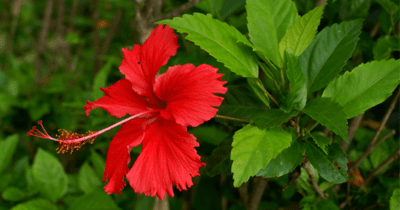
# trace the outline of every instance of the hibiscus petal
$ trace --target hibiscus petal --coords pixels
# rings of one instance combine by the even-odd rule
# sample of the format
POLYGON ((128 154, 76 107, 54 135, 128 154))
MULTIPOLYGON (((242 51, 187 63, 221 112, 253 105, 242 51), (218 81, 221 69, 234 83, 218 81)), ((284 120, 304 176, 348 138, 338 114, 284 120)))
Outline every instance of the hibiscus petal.
POLYGON ((147 102, 144 98, 132 90, 131 83, 127 79, 123 79, 118 81, 114 84, 107 88, 100 88, 105 94, 105 96, 100 98, 94 102, 87 101, 87 105, 84 107, 86 115, 88 115, 92 109, 98 108, 102 108, 107 111, 111 115, 119 118, 124 116, 127 114, 134 115, 147 110, 155 108, 147 102))
POLYGON ((108 179, 108 184, 104 188, 108 194, 115 193, 119 194, 126 184, 124 180, 125 175, 127 174, 129 170, 128 165, 130 161, 130 154, 131 148, 139 145, 142 141, 145 135, 145 130, 147 126, 147 121, 150 119, 143 118, 139 119, 135 119, 131 120, 124 124, 123 124, 121 128, 111 141, 107 154, 105 172, 104 171, 103 182, 104 182, 108 179))
POLYGON ((179 46, 177 42, 177 35, 174 34, 173 30, 168 26, 158 25, 158 27, 153 30, 148 38, 141 47, 136 44, 132 50, 122 49, 124 56, 124 58, 119 68, 121 73, 125 75, 128 80, 132 83, 132 87, 137 93, 150 99, 153 97, 152 88, 156 74, 159 70, 159 68, 167 63, 170 57, 175 55, 179 46))
POLYGON ((222 86, 227 82, 219 81, 224 74, 217 74, 217 69, 209 65, 203 64, 197 67, 191 64, 186 64, 182 66, 179 65, 168 68, 167 72, 158 76, 154 85, 154 92, 160 99, 166 103, 166 109, 160 112, 161 116, 166 119, 171 119, 171 114, 177 123, 184 126, 197 126, 214 117, 218 110, 212 107, 218 107, 222 102, 223 98, 215 95, 212 93, 217 93, 224 94, 228 89, 222 86))
POLYGON ((187 191, 187 187, 193 186, 192 177, 199 175, 198 171, 201 166, 205 164, 200 161, 200 157, 194 148, 199 145, 195 137, 187 132, 187 128, 177 124, 173 121, 169 121, 159 118, 148 126, 142 145, 143 150, 126 176, 131 186, 135 192, 153 196, 157 195, 162 200, 167 192, 170 197, 174 196, 172 188, 172 182, 179 190, 183 189, 187 191))

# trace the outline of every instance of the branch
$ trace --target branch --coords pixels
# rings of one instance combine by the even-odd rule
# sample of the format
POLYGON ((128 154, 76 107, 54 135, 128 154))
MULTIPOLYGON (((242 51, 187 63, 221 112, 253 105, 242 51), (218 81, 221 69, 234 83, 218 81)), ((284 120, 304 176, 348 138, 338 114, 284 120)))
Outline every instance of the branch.
POLYGON ((248 194, 248 182, 243 182, 245 183, 241 183, 243 184, 239 186, 238 190, 240 198, 240 202, 245 206, 246 206, 246 210, 248 206, 249 195, 248 194))
POLYGON ((70 15, 69 26, 67 30, 67 33, 69 33, 73 31, 75 27, 75 22, 76 16, 78 5, 78 0, 73 0, 72 5, 72 7, 70 15))
POLYGON ((399 158, 400 154, 400 148, 396 151, 389 157, 383 162, 373 171, 369 174, 364 183, 364 185, 368 185, 377 174, 384 168, 396 159, 399 158))
POLYGON ((307 173, 309 176, 311 180, 312 185, 317 192, 319 196, 323 199, 327 199, 327 198, 320 188, 319 189, 318 183, 317 183, 311 170, 310 164, 307 158, 305 157, 303 161, 304 165, 303 163, 303 167, 307 172, 307 173))
POLYGON ((346 153, 350 145, 350 144, 354 138, 356 131, 357 130, 362 119, 364 114, 361 114, 357 116, 353 118, 352 118, 349 124, 349 128, 348 133, 349 142, 342 141, 341 145, 340 145, 344 152, 346 153))
POLYGON ((172 11, 162 15, 155 18, 154 18, 152 22, 156 22, 161 20, 168 19, 178 16, 183 12, 193 7, 197 4, 203 1, 204 0, 193 0, 184 4, 172 11))
MULTIPOLYGON (((382 138, 383 140, 382 140, 376 144, 375 143, 380 134, 383 129, 384 126, 389 118, 390 115, 393 111, 398 100, 400 96, 400 88, 398 88, 398 90, 390 106, 385 115, 380 123, 380 125, 373 138, 368 146, 368 148, 360 158, 354 163, 353 167, 351 167, 348 171, 350 175, 355 169, 356 169, 366 156, 368 156, 379 144, 380 143, 384 140, 384 137, 382 138)), ((393 133, 393 132, 394 131, 390 132, 393 133)), ((386 137, 388 135, 387 133, 386 137)))
POLYGON ((395 134, 395 130, 391 130, 389 133, 384 136, 375 144, 371 146, 368 146, 368 148, 366 150, 353 165, 349 170, 348 168, 348 174, 350 174, 354 172, 365 158, 378 146, 384 141, 391 136, 395 134))
POLYGON ((266 189, 268 181, 268 178, 260 177, 256 177, 252 178, 253 183, 252 184, 252 191, 250 197, 250 199, 248 205, 248 210, 257 210, 263 194, 265 189, 266 189))
POLYGON ((163 200, 160 200, 156 195, 156 198, 154 200, 153 208, 151 209, 156 210, 167 210, 171 209, 169 207, 168 196, 165 196, 163 200))

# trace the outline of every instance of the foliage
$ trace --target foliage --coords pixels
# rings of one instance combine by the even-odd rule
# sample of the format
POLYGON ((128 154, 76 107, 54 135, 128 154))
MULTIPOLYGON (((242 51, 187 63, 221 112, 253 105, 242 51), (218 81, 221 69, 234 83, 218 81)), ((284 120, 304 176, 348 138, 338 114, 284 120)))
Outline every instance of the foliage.
MULTIPOLYGON (((349 180, 360 177, 349 177, 348 169, 370 148, 369 144, 379 126, 363 120, 354 135, 350 134, 353 118, 361 114, 371 122, 381 121, 399 89, 400 80, 399 41, 399 2, 391 0, 335 0, 315 8, 316 1, 292 0, 206 0, 184 12, 184 16, 163 20, 156 23, 167 24, 181 34, 180 48, 176 56, 170 59, 167 66, 187 63, 212 65, 225 75, 222 79, 226 81, 228 90, 215 118, 201 126, 187 129, 200 141, 198 152, 207 165, 200 170, 201 176, 193 179, 194 185, 188 192, 179 192, 174 188, 176 196, 168 199, 170 209, 181 209, 188 205, 193 209, 245 209, 251 206, 242 192, 255 196, 257 177, 264 177, 269 188, 260 197, 259 209, 281 208, 292 204, 304 209, 339 209, 352 194, 351 205, 361 210, 374 205, 381 209, 398 209, 399 203, 400 185, 398 181, 400 165, 397 161, 380 168, 399 148, 398 112, 389 117, 377 139, 388 138, 378 145, 373 145, 373 150, 358 166, 365 185, 362 191, 360 186, 346 187, 349 180), (325 200, 317 191, 315 185, 327 196, 325 200), (311 164, 309 172, 303 167, 307 161, 311 164), (348 149, 343 149, 346 142, 350 142, 348 149), (209 203, 204 203, 205 198, 212 198, 209 203), (390 132, 396 128, 396 136, 390 132)), ((51 135, 58 127, 82 133, 88 130, 100 130, 116 121, 102 110, 94 110, 89 118, 85 116, 83 106, 87 100, 93 100, 103 95, 99 88, 108 86, 121 78, 118 68, 122 59, 121 49, 139 43, 141 29, 131 22, 138 17, 136 8, 145 9, 152 5, 136 5, 130 1, 115 0, 83 1, 5 1, 0 9, 3 16, 0 31, 0 53, 0 180, 0 209, 152 209, 155 198, 135 194, 129 187, 116 195, 106 195, 102 182, 108 145, 117 129, 97 138, 94 144, 86 146, 71 154, 59 154, 55 153, 56 143, 26 136, 26 132, 39 120, 43 120, 51 135)), ((189 1, 183 0, 165 0, 160 15, 167 13, 189 1)), ((132 159, 138 157, 141 147, 132 150, 132 159)), ((164 66, 160 72, 168 70, 164 66)))

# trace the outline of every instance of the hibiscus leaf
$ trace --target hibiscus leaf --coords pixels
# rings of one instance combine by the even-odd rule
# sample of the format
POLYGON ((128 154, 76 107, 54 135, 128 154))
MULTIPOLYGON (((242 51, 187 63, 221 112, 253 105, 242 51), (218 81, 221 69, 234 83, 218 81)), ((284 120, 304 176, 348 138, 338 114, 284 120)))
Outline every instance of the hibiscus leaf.
MULTIPOLYGON (((231 117, 244 120, 250 120, 251 117, 256 115, 263 111, 268 110, 268 107, 256 96, 252 90, 245 86, 228 86, 228 91, 223 95, 224 99, 222 103, 218 108, 219 110, 217 114, 219 115, 231 117)), ((226 122, 232 123, 230 122, 234 122, 230 120, 226 122)), ((224 120, 218 119, 219 122, 224 120)))
POLYGON ((348 127, 347 124, 346 115, 341 106, 337 103, 329 98, 315 98, 307 103, 307 104, 303 111, 305 113, 318 122, 324 126, 331 130, 336 134, 343 138, 347 142, 349 142, 347 132, 348 127))
POLYGON ((39 199, 33 199, 23 203, 21 203, 13 207, 11 210, 50 210, 56 210, 58 209, 57 206, 56 206, 49 201, 45 199, 41 198, 37 198, 39 199))
POLYGON ((284 123, 285 122, 293 116, 297 115, 296 114, 295 112, 291 113, 285 113, 284 111, 277 109, 270 109, 272 110, 267 110, 263 111, 252 117, 251 118, 251 122, 255 124, 261 129, 269 128, 273 127, 277 127, 284 123))
POLYGON ((299 57, 302 69, 308 77, 306 79, 308 92, 314 92, 324 87, 341 72, 342 68, 350 57, 357 43, 359 34, 361 33, 362 20, 356 20, 352 21, 344 21, 340 24, 333 24, 332 26, 324 28, 316 37, 304 52, 299 57))
POLYGON ((0 141, 0 174, 5 170, 7 169, 10 163, 12 157, 16 149, 18 142, 18 135, 16 134, 9 136, 4 140, 0 141))
POLYGON ((249 177, 255 175, 260 169, 265 168, 272 158, 275 158, 281 151, 290 146, 292 140, 292 136, 280 127, 261 130, 256 126, 249 124, 239 130, 234 134, 232 146, 231 157, 233 161, 232 170, 235 187, 239 187, 242 183, 248 181, 249 177))
POLYGON ((291 111, 293 108, 299 110, 303 109, 306 104, 307 98, 307 93, 305 77, 306 76, 301 69, 300 63, 298 57, 297 57, 291 53, 286 51, 285 54, 286 55, 287 67, 286 73, 289 81, 290 83, 290 91, 288 94, 286 102, 286 106, 287 111, 291 111))
POLYGON ((375 60, 385 60, 389 58, 392 51, 400 51, 400 43, 398 38, 389 36, 382 36, 384 37, 380 37, 377 42, 373 49, 374 59, 375 60))
POLYGON ((271 177, 279 177, 288 173, 294 170, 298 165, 302 163, 303 157, 301 153, 305 151, 305 146, 303 142, 298 141, 294 141, 291 146, 285 149, 269 162, 265 168, 258 171, 256 175, 258 176, 271 177))
POLYGON ((108 195, 102 190, 97 190, 93 192, 93 193, 85 195, 77 199, 72 202, 69 208, 70 210, 81 209, 91 209, 112 210, 116 210, 120 209, 111 197, 108 195))
POLYGON ((198 13, 194 13, 193 15, 183 15, 183 17, 176 17, 171 20, 162 20, 157 23, 166 24, 182 33, 189 33, 185 38, 192 41, 210 54, 232 71, 241 76, 257 78, 258 76, 258 66, 251 48, 246 46, 247 45, 251 45, 245 36, 239 32, 236 28, 218 20, 212 18, 210 14, 206 15, 198 13), (246 45, 237 43, 238 41, 245 43, 246 45))
POLYGON ((287 28, 295 23, 299 16, 294 2, 290 0, 267 0, 263 1, 255 0, 246 0, 246 6, 249 35, 250 39, 257 51, 261 52, 270 60, 278 66, 282 67, 282 59, 279 54, 279 46, 278 44, 286 32, 287 28))
POLYGON ((102 185, 101 181, 94 170, 93 170, 87 162, 85 162, 82 166, 79 172, 78 183, 79 181, 79 188, 86 194, 88 194, 92 192, 97 188, 102 185))
POLYGON ((321 176, 329 182, 340 183, 347 181, 347 155, 343 151, 337 143, 333 144, 327 147, 328 156, 323 151, 319 149, 311 142, 307 142, 306 147, 306 153, 307 157, 310 162, 315 168, 321 176))
POLYGON ((400 60, 391 59, 387 61, 375 61, 359 65, 350 72, 346 72, 341 76, 337 78, 328 85, 324 91, 322 97, 330 97, 342 106, 348 118, 354 117, 362 113, 366 110, 382 102, 388 98, 399 84, 400 80, 399 67, 400 69, 400 60))
POLYGON ((313 40, 317 33, 317 29, 321 18, 323 13, 322 10, 325 5, 317 7, 303 16, 299 19, 291 26, 287 29, 286 33, 279 43, 279 48, 280 54, 284 59, 284 51, 288 51, 296 56, 302 55, 301 54, 313 40))
POLYGON ((5 189, 3 193, 2 194, 2 198, 7 201, 20 201, 24 199, 26 195, 25 192, 18 188, 14 187, 10 187, 6 189, 5 189))
POLYGON ((326 136, 321 132, 314 132, 310 134, 310 135, 314 141, 318 146, 319 147, 327 154, 326 149, 325 149, 328 144, 329 146, 332 142, 332 140, 326 136))
POLYGON ((201 125, 197 127, 189 128, 188 131, 189 133, 194 135, 197 139, 198 140, 200 140, 216 146, 220 144, 229 134, 225 131, 219 129, 215 126, 211 126, 201 125))
POLYGON ((65 194, 67 189, 68 183, 68 179, 66 173, 65 173, 61 164, 58 159, 57 159, 49 153, 39 148, 34 161, 32 168, 33 175, 42 196, 47 198, 52 201, 55 202, 65 194))
POLYGON ((231 160, 229 159, 232 147, 231 145, 233 140, 232 137, 228 137, 223 140, 216 149, 214 149, 211 155, 207 158, 206 167, 207 174, 212 177, 218 174, 220 174, 227 170, 230 166, 231 164, 231 160))
POLYGON ((390 199, 390 210, 393 210, 400 209, 400 188, 396 188, 393 192, 393 193, 390 199))

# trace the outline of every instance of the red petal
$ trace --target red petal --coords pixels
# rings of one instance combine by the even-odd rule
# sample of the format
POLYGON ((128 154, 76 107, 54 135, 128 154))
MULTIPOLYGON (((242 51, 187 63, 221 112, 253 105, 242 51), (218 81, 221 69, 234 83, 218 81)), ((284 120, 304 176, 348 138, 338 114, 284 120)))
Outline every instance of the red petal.
POLYGON ((128 80, 132 83, 132 87, 137 93, 150 99, 153 97, 152 92, 152 88, 155 77, 160 67, 166 64, 171 56, 175 55, 178 47, 177 36, 169 26, 163 27, 162 25, 158 25, 158 27, 154 29, 148 38, 141 47, 136 44, 132 50, 122 49, 124 56, 124 58, 119 68, 122 74, 124 74, 128 80))
POLYGON ((135 119, 123 124, 121 128, 111 141, 107 154, 105 172, 104 171, 103 182, 104 182, 108 179, 108 184, 104 188, 108 194, 115 193, 119 194, 126 184, 124 180, 125 175, 128 173, 129 169, 127 165, 130 161, 130 154, 131 148, 139 145, 143 140, 148 119, 143 118, 139 119, 135 119))
POLYGON ((88 101, 86 106, 84 106, 86 114, 87 116, 91 110, 97 108, 102 108, 108 112, 113 116, 120 118, 127 114, 134 115, 141 112, 149 110, 155 108, 147 102, 144 98, 132 90, 131 83, 127 79, 123 79, 118 81, 114 84, 107 88, 100 88, 105 94, 105 96, 98 99, 97 101, 93 102, 88 101))
POLYGON ((180 190, 192 186, 192 177, 199 175, 198 171, 201 166, 205 164, 200 161, 200 157, 194 148, 199 145, 194 136, 188 133, 186 127, 179 125, 172 121, 168 121, 160 118, 150 125, 147 130, 142 144, 143 148, 142 152, 127 175, 126 176, 131 186, 135 192, 153 196, 157 195, 162 200, 167 192, 170 197, 174 196, 172 188, 172 182, 180 190))
POLYGON ((185 64, 184 66, 176 65, 178 66, 169 67, 166 73, 158 76, 154 86, 154 92, 160 99, 166 103, 166 109, 160 112, 161 116, 166 119, 171 119, 171 114, 177 123, 184 126, 197 126, 214 117, 218 110, 212 107, 218 107, 222 102, 223 98, 215 95, 212 93, 217 93, 224 94, 228 89, 222 86, 227 82, 219 81, 223 74, 217 74, 217 69, 212 67, 213 66, 203 64, 197 67, 191 64, 185 64))

